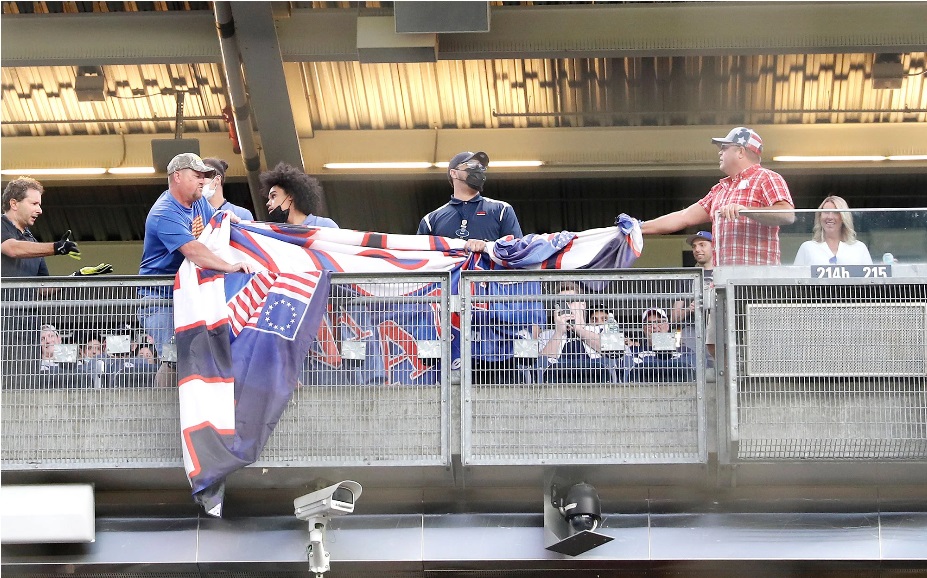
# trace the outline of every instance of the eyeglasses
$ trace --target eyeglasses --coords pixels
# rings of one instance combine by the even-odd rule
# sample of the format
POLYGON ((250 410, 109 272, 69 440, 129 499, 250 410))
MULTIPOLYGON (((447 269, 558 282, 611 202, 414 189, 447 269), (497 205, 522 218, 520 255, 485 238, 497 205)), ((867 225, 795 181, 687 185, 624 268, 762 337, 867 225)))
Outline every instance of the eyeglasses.
POLYGON ((720 150, 724 151, 733 147, 744 148, 740 145, 732 143, 731 143, 729 144, 725 144, 721 145, 720 150))
POLYGON ((471 160, 458 166, 456 170, 477 169, 481 169, 485 170, 485 167, 477 160, 471 160))

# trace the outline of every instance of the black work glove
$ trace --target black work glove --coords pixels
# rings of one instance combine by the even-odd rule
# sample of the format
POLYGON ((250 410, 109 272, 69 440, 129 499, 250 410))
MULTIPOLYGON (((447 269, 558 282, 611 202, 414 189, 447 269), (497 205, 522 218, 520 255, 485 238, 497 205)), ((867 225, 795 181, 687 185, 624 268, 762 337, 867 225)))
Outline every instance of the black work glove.
POLYGON ((83 267, 70 275, 73 276, 87 276, 94 275, 111 273, 113 269, 112 265, 107 263, 100 263, 99 265, 93 266, 83 267))
POLYGON ((54 250, 56 255, 67 255, 79 260, 82 258, 76 243, 70 240, 71 230, 68 230, 62 237, 60 240, 54 243, 54 250))

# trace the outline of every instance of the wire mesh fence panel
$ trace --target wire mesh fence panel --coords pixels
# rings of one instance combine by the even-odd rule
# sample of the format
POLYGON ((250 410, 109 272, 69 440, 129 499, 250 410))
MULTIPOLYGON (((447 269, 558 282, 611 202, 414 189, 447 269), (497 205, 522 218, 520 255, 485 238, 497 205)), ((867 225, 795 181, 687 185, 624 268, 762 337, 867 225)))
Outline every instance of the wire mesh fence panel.
POLYGON ((137 317, 141 308, 165 302, 146 293, 158 293, 172 283, 167 279, 121 277, 114 279, 51 279, 3 282, 2 293, 3 436, 2 459, 4 468, 59 467, 111 467, 147 465, 177 466, 181 464, 178 405, 175 389, 154 387, 158 358, 137 317))
POLYGON ((463 452, 466 463, 657 463, 702 461, 706 458, 704 407, 701 394, 708 360, 704 348, 705 328, 703 280, 699 271, 618 272, 467 273, 462 276, 462 331, 471 344, 462 351, 463 419, 463 452))
MULTIPOLYGON (((2 461, 5 468, 105 467, 182 464, 176 371, 163 380, 159 371, 175 362, 172 301, 161 296, 172 280, 145 278, 111 278, 104 280, 53 280, 12 282, 3 284, 3 430, 2 461), (167 336, 151 337, 162 330, 167 336)), ((372 277, 336 276, 324 321, 300 372, 299 386, 262 456, 261 463, 398 464, 445 464, 449 462, 448 431, 449 304, 447 275, 372 277)))
POLYGON ((321 463, 340 465, 393 464, 398 465, 443 465, 449 463, 448 410, 450 351, 450 314, 447 276, 390 276, 366 277, 335 275, 324 322, 303 366, 299 386, 261 457, 261 463, 321 463))
POLYGON ((776 284, 735 284, 733 295, 734 322, 728 326, 736 380, 737 458, 744 460, 848 459, 923 460, 927 454, 927 284, 898 282, 832 283, 776 284))

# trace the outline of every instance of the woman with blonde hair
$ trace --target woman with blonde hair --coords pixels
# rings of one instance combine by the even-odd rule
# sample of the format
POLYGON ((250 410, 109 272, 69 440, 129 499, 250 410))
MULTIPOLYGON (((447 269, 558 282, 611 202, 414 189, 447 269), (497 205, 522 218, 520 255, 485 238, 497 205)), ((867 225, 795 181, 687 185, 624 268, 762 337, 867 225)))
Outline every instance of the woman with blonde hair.
POLYGON ((828 264, 849 265, 869 265, 873 263, 866 244, 857 240, 851 212, 846 211, 849 207, 846 201, 839 196, 831 195, 824 199, 819 208, 824 210, 815 214, 813 230, 813 239, 802 244, 797 253, 794 265, 824 265, 828 264), (829 211, 825 209, 843 209, 844 211, 829 211))

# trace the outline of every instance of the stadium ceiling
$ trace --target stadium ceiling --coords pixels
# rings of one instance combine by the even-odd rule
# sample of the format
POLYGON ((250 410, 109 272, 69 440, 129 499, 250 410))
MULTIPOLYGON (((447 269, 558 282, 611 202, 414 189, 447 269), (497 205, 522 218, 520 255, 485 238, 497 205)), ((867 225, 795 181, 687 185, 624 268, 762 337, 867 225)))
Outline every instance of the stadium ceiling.
MULTIPOLYGON (((486 150, 494 160, 543 160, 541 167, 500 169, 529 177, 625 174, 717 173, 716 152, 707 140, 741 124, 756 127, 766 140, 765 164, 778 155, 862 155, 902 159, 818 165, 823 170, 925 172, 927 163, 902 157, 927 154, 927 26, 927 3, 921 2, 468 2, 474 15, 488 10, 489 32, 396 33, 393 2, 126 2, 2 2, 2 168, 17 169, 151 166, 151 139, 196 138, 202 154, 230 159, 230 176, 251 176, 283 159, 327 178, 381 178, 383 169, 338 171, 322 165, 349 162, 443 162, 460 150, 486 150), (239 142, 244 150, 235 163, 239 142)), ((41 177, 61 182, 158 180, 164 176, 105 175, 41 177)), ((434 177, 437 167, 390 169, 407 178, 434 177)), ((424 25, 439 31, 446 24, 426 18, 424 25)))

